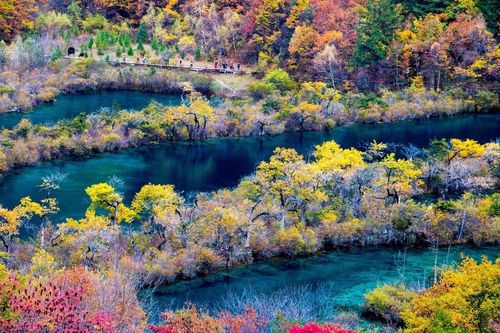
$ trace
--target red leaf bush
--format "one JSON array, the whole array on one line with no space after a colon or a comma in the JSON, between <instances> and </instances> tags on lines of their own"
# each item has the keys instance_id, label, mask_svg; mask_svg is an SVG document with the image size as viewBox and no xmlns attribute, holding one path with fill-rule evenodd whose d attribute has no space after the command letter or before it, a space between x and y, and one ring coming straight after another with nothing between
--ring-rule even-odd
<instances>
[{"instance_id":1,"label":"red leaf bush","mask_svg":"<svg viewBox=\"0 0 500 333\"><path fill-rule=\"evenodd\" d=\"M0 281L0 287L3 302L0 306L0 332L18 333L43 332L88 333L113 333L118 332L115 328L114 320L110 314L99 312L90 312L84 302L90 289L90 281L84 276L77 282L64 280L59 277L47 282L34 279L26 282L14 274L9 274Z\"/></svg>"},{"instance_id":2,"label":"red leaf bush","mask_svg":"<svg viewBox=\"0 0 500 333\"><path fill-rule=\"evenodd\" d=\"M314 323L308 323L303 326L295 325L290 328L289 333L356 333L355 331L342 328L333 324L326 324L322 325L312 322Z\"/></svg>"},{"instance_id":3,"label":"red leaf bush","mask_svg":"<svg viewBox=\"0 0 500 333\"><path fill-rule=\"evenodd\" d=\"M247 307L242 315L236 315L226 312L219 313L217 317L212 317L207 313L200 311L193 305L185 309L174 312L172 310L161 315L165 322L158 326L154 325L150 326L150 330L155 333L217 333L221 332L242 333L257 333L262 332L267 325L267 319L259 317L257 313L253 308Z\"/></svg>"}]
</instances>

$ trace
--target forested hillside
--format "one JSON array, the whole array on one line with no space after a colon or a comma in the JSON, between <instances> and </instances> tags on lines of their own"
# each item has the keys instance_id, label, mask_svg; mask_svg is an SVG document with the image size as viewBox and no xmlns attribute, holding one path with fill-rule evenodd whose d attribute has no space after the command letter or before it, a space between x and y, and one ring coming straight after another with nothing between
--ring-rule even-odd
<instances>
[{"instance_id":1,"label":"forested hillside","mask_svg":"<svg viewBox=\"0 0 500 333\"><path fill-rule=\"evenodd\" d=\"M478 333L500 332L500 258L500 150L498 124L500 63L499 26L500 1L493 0L0 0L0 192L0 226L0 333L107 333L130 332L167 333L326 333L387 332L434 333L443 332ZM364 265L348 278L343 273L353 271L356 252L388 250L391 258ZM103 97L98 92L116 92L120 100L98 102L99 108L79 108L74 97L81 92L80 105ZM147 100L137 108L120 106L132 97L131 91ZM254 274L263 293L256 292L243 276ZM284 147L262 148L282 134ZM303 147L304 135L319 136L314 146ZM322 269L309 272L305 260L318 260ZM47 119L26 119L47 106ZM331 253L343 253L342 262L329 262ZM379 127L399 120L406 126ZM245 155L243 146L251 146L254 156ZM67 104L56 106L63 93ZM192 192L191 184L207 185ZM325 136L338 130L335 141ZM152 93L169 103L155 102ZM429 123L441 122L434 132ZM86 183L76 192L77 180ZM334 293L324 286L337 284ZM226 174L237 175L233 184ZM452 262L453 254L463 262Z\"/></svg>"},{"instance_id":2,"label":"forested hillside","mask_svg":"<svg viewBox=\"0 0 500 333\"><path fill-rule=\"evenodd\" d=\"M146 1L108 0L70 1L64 0L3 0L0 5L0 39L17 46L17 65L28 57L33 68L45 64L44 58L34 59L42 54L49 55L53 60L62 54L71 46L82 52L97 55L108 55L110 59L119 58L123 55L133 56L145 48L153 53L192 60L207 61L211 63L227 61L252 66L257 71L264 72L277 67L284 69L300 80L323 80L335 88L346 90L375 90L383 86L393 89L404 88L419 76L427 88L440 89L452 86L472 88L498 78L499 49L497 44L499 3L493 0L400 1L382 0L344 0L340 1L318 0L227 0L219 1L197 0Z\"/></svg>"}]
</instances>

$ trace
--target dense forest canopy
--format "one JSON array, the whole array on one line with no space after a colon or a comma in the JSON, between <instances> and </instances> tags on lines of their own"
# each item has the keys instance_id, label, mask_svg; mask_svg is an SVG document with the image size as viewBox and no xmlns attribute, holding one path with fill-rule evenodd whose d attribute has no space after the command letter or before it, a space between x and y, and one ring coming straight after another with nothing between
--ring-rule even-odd
<instances>
[{"instance_id":1,"label":"dense forest canopy","mask_svg":"<svg viewBox=\"0 0 500 333\"><path fill-rule=\"evenodd\" d=\"M165 54L173 50L213 62L225 57L247 64L256 65L258 69L265 72L270 68L282 67L300 79L317 79L321 76L333 84L354 85L361 89L372 89L380 86L401 87L408 85L413 77L422 76L427 87L442 88L446 84L463 82L479 77L498 77L498 17L500 10L498 2L491 0L400 1L382 0L343 0L339 1L319 0L227 0L219 1L195 0L143 1L119 0L47 0L43 1L23 0L2 0L0 4L0 39L12 43L20 31L25 35L40 34L63 38L56 45L62 47L76 37L88 36L79 40L79 48L93 39L102 51L117 38L124 49L118 53L127 52L131 38L140 43L150 43Z\"/></svg>"}]
</instances>

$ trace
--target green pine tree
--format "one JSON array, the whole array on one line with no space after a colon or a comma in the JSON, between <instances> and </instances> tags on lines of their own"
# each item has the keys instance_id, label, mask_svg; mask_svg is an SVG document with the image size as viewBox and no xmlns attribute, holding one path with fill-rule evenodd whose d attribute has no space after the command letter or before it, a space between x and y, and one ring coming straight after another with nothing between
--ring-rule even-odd
<instances>
[{"instance_id":1,"label":"green pine tree","mask_svg":"<svg viewBox=\"0 0 500 333\"><path fill-rule=\"evenodd\" d=\"M145 43L148 39L148 34L146 25L143 23L142 22L139 26L136 40L137 44L141 44Z\"/></svg>"},{"instance_id":2,"label":"green pine tree","mask_svg":"<svg viewBox=\"0 0 500 333\"><path fill-rule=\"evenodd\" d=\"M196 47L194 56L195 58L195 60L199 61L201 58L202 52L201 54L201 49L198 45L198 47Z\"/></svg>"},{"instance_id":3,"label":"green pine tree","mask_svg":"<svg viewBox=\"0 0 500 333\"><path fill-rule=\"evenodd\" d=\"M357 38L352 62L357 67L364 67L377 64L386 58L389 46L392 41L395 31L399 26L402 20L400 6L393 4L391 0L368 0L365 9L361 12L359 24L356 28L357 34Z\"/></svg>"},{"instance_id":4,"label":"green pine tree","mask_svg":"<svg viewBox=\"0 0 500 333\"><path fill-rule=\"evenodd\" d=\"M93 37L90 37L88 44L88 46L87 44L89 50L92 50L94 44L94 40Z\"/></svg>"},{"instance_id":5,"label":"green pine tree","mask_svg":"<svg viewBox=\"0 0 500 333\"><path fill-rule=\"evenodd\" d=\"M487 23L489 30L493 32L497 37L500 32L500 1L496 0L476 0L476 5L479 9L483 15Z\"/></svg>"},{"instance_id":6,"label":"green pine tree","mask_svg":"<svg viewBox=\"0 0 500 333\"><path fill-rule=\"evenodd\" d=\"M447 8L449 6L453 3L453 0L402 0L397 2L402 4L404 10L418 17L424 16L429 13L440 13L444 12Z\"/></svg>"},{"instance_id":7,"label":"green pine tree","mask_svg":"<svg viewBox=\"0 0 500 333\"><path fill-rule=\"evenodd\" d=\"M156 38L153 38L151 42L151 47L156 53L157 55L159 50L160 49L158 41Z\"/></svg>"}]
</instances>

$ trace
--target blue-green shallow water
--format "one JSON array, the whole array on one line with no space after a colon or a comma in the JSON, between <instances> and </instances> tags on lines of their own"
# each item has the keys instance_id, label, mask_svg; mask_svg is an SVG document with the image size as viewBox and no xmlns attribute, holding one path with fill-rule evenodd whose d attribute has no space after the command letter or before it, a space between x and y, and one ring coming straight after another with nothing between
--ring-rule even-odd
<instances>
[{"instance_id":1,"label":"blue-green shallow water","mask_svg":"<svg viewBox=\"0 0 500 333\"><path fill-rule=\"evenodd\" d=\"M76 95L64 95L58 96L55 102L41 105L35 108L32 112L22 113L17 112L13 113L0 114L0 127L10 128L18 124L20 120L24 118L29 120L32 124L50 124L62 119L72 119L81 113L90 114L88 113L98 112L101 107L110 107L116 105L124 109L139 110L145 107L153 100L165 105L180 105L181 99L179 95L161 94L133 91L104 91L95 93Z\"/></svg>"},{"instance_id":2,"label":"blue-green shallow water","mask_svg":"<svg viewBox=\"0 0 500 333\"><path fill-rule=\"evenodd\" d=\"M6 176L0 183L0 203L6 207L12 207L24 196L29 195L39 201L43 196L38 187L42 177L58 172L67 175L59 190L53 193L59 202L60 212L55 221L62 217L80 217L88 204L84 190L88 185L108 181L113 175L122 180L123 184L117 188L125 195L125 201L129 202L141 186L150 182L157 184L174 184L177 190L182 191L186 194L190 192L209 191L236 185L243 176L251 174L259 162L268 158L276 147L291 147L306 155L310 152L313 146L328 140L335 140L344 147L357 146L361 143L373 140L420 146L426 146L431 138L471 138L484 142L491 141L500 136L500 115L467 115L445 118L439 118L416 121L404 121L392 124L358 125L335 128L329 132L292 133L269 137L218 139L195 143L170 143L97 155L87 159L46 162L30 167L18 170Z\"/></svg>"},{"instance_id":3,"label":"blue-green shallow water","mask_svg":"<svg viewBox=\"0 0 500 333\"><path fill-rule=\"evenodd\" d=\"M248 300L253 299L252 305L259 307L264 303L276 305L285 295L296 295L298 299L305 299L313 303L318 302L311 310L311 314L321 320L329 320L337 309L356 311L360 310L365 292L385 283L401 281L403 268L401 252L394 249L363 249L332 252L323 255L293 260L278 260L256 263L243 267L188 281L183 281L157 288L152 298L156 304L156 312L180 308L188 301L213 312L223 310L238 311L241 304ZM407 251L404 281L412 287L427 285L433 275L434 255L430 249L412 249ZM447 248L440 249L438 253L438 265L450 265L459 263L462 253L479 260L483 255L494 261L499 255L499 247L472 248L468 247L452 247L448 257ZM246 298L251 294L257 297Z\"/></svg>"}]
</instances>

